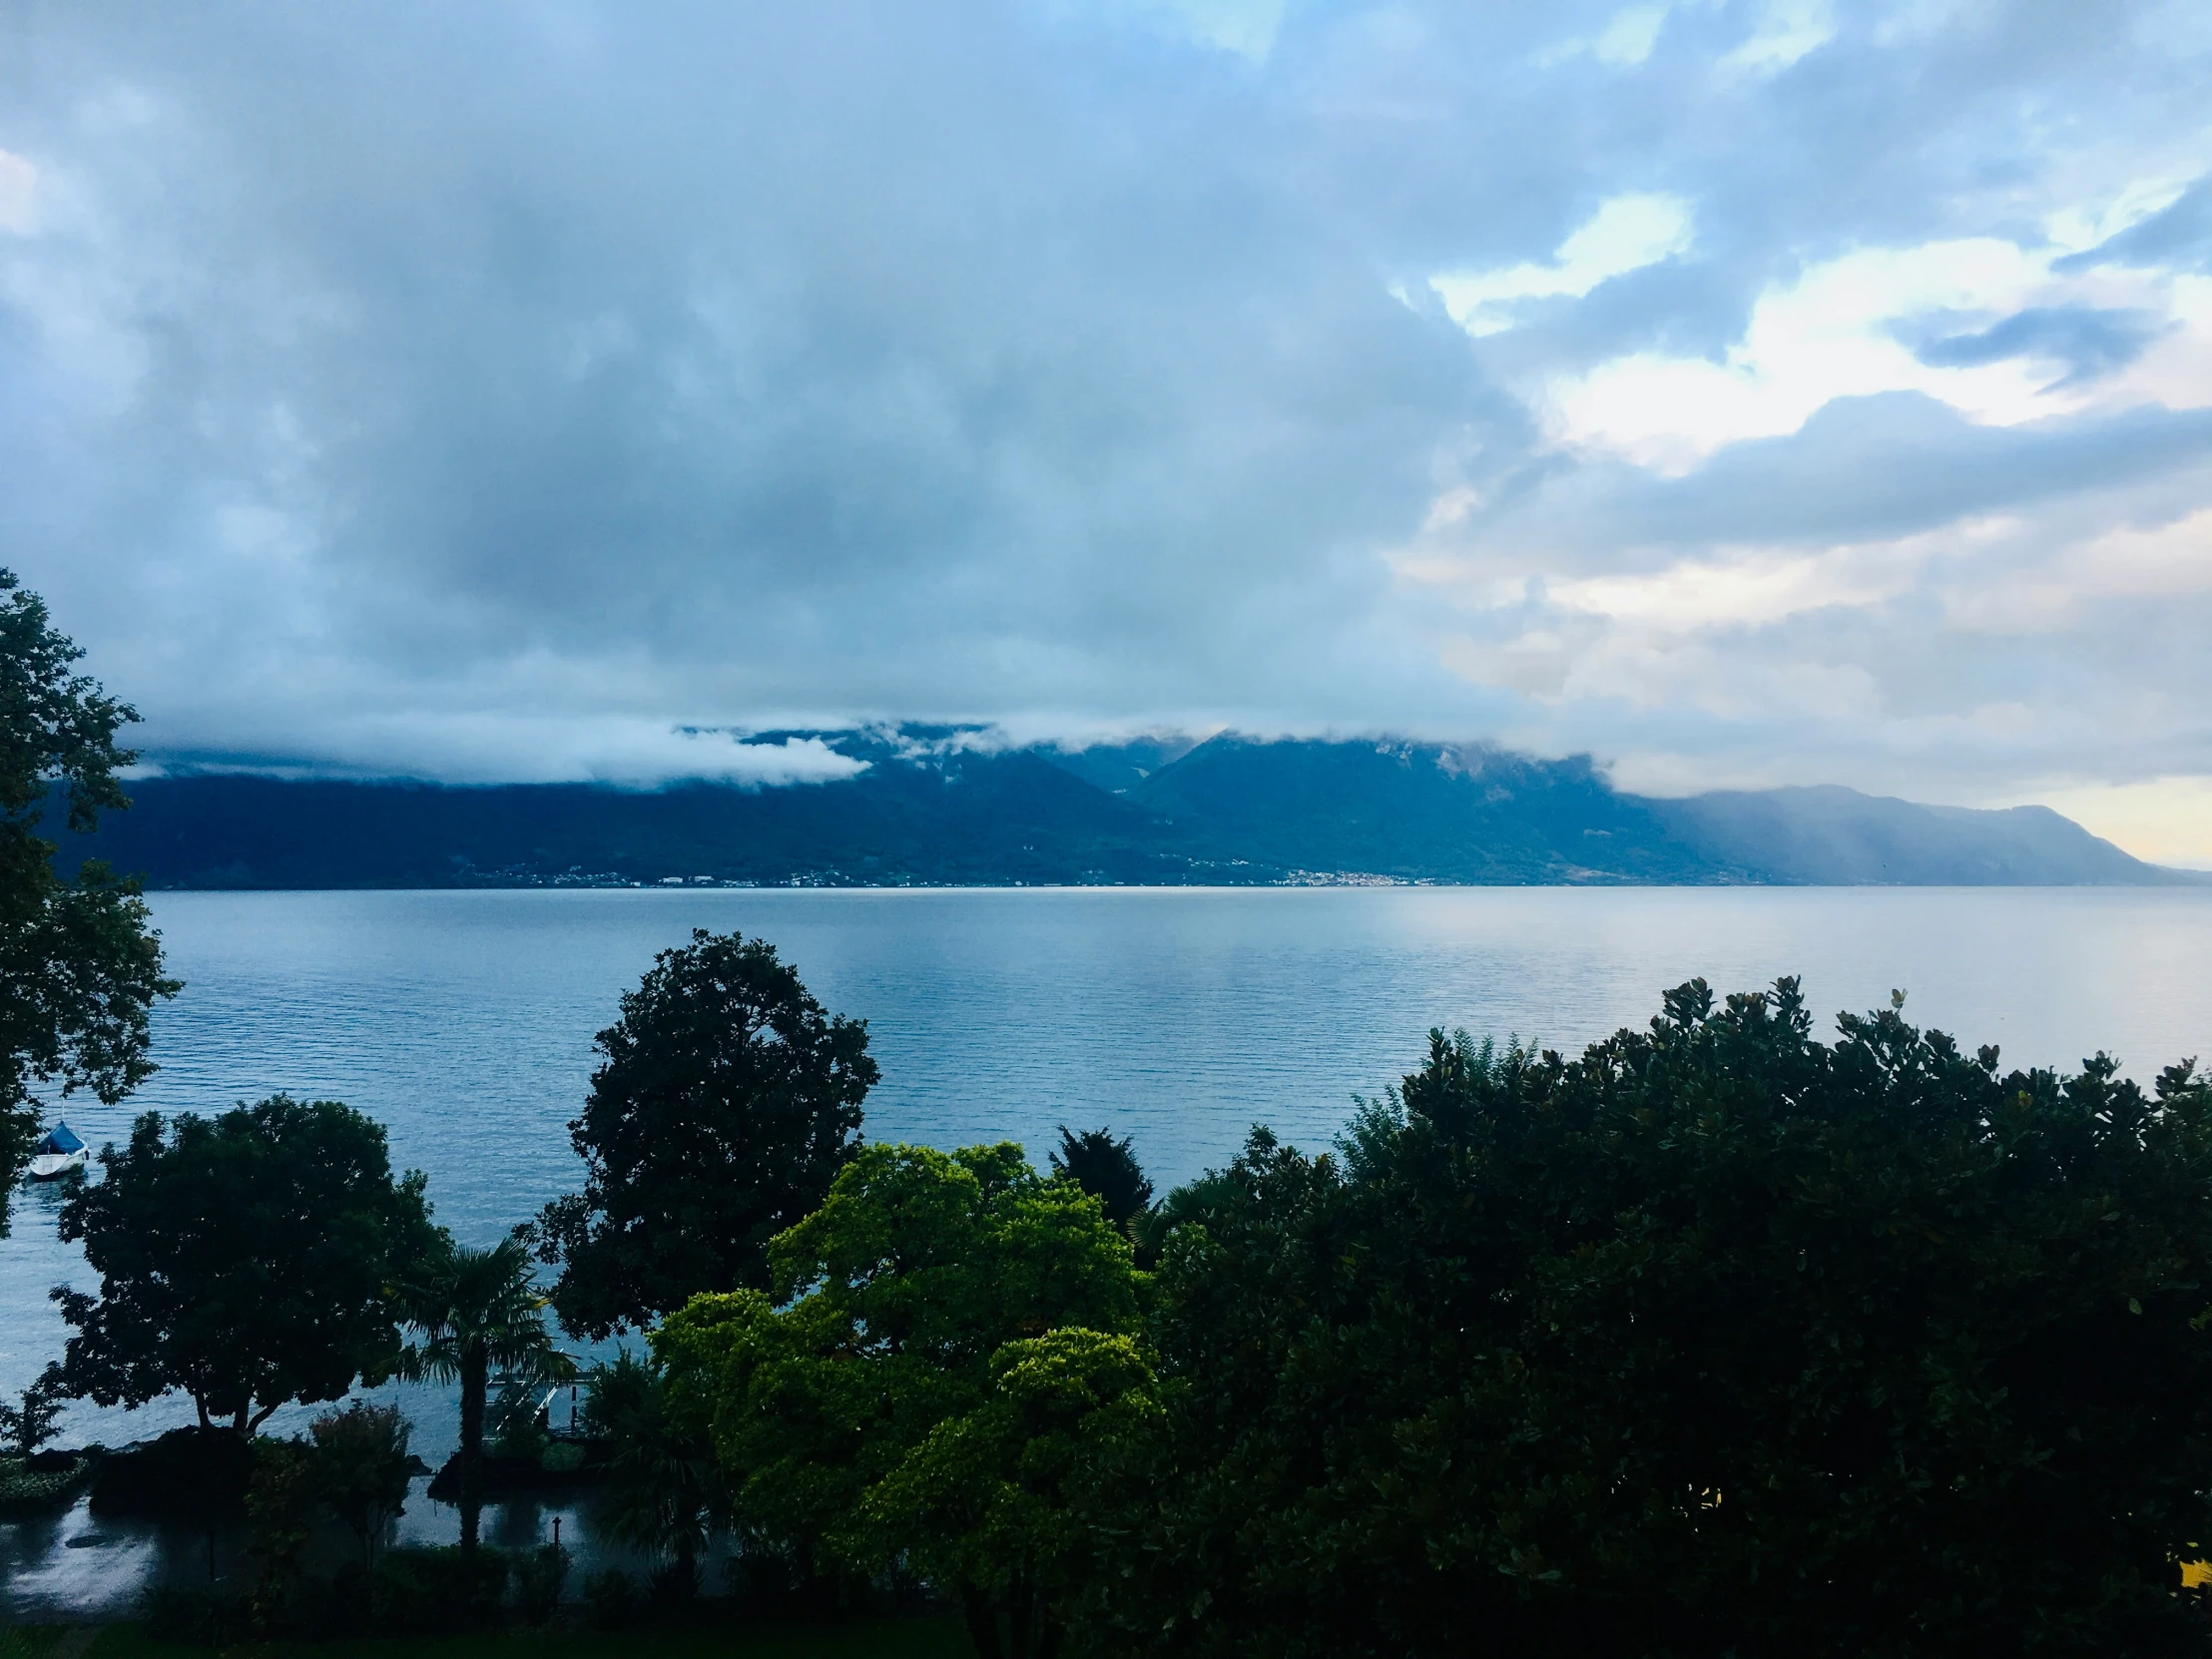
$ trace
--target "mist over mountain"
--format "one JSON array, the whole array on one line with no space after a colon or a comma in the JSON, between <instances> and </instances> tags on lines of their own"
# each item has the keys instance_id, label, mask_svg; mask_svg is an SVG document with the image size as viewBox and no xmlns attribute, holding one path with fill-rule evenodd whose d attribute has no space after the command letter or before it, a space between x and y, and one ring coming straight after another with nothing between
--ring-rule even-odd
<instances>
[{"instance_id":1,"label":"mist over mountain","mask_svg":"<svg viewBox=\"0 0 2212 1659\"><path fill-rule=\"evenodd\" d=\"M2198 878L2142 862L2045 808L1988 812L1923 806L1827 787L1656 800L1619 792L1587 757L1545 760L1489 748L1384 738L1335 741L1159 736L1072 749L1011 747L989 729L910 726L866 731L758 734L755 743L815 738L861 766L849 779L754 788L698 783L645 792L586 785L447 786L218 774L143 779L133 786L135 805L91 837L64 836L64 857L98 856L162 889L705 883L860 885L1415 882L1486 884L2161 884Z\"/></svg>"}]
</instances>

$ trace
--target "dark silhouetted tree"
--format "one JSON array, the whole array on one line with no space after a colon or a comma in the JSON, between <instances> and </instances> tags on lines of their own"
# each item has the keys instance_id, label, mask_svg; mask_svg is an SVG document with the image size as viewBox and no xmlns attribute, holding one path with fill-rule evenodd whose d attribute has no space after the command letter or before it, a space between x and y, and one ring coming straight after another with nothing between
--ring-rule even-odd
<instances>
[{"instance_id":1,"label":"dark silhouetted tree","mask_svg":"<svg viewBox=\"0 0 2212 1659\"><path fill-rule=\"evenodd\" d=\"M60 1237L81 1243L101 1282L98 1298L61 1287L53 1295L74 1327L63 1368L71 1390L105 1404L139 1405L176 1388L193 1396L204 1428L223 1418L248 1435L283 1402L338 1399L359 1378L374 1381L389 1373L399 1354L397 1287L432 1238L420 1174L392 1178L383 1128L340 1102L299 1102L280 1095L213 1117L142 1115L125 1147L102 1149L103 1179L73 1193L60 1212Z\"/></svg>"},{"instance_id":2,"label":"dark silhouetted tree","mask_svg":"<svg viewBox=\"0 0 2212 1659\"><path fill-rule=\"evenodd\" d=\"M1100 1201L1108 1220L1125 1231L1152 1205L1153 1187L1134 1154L1132 1142L1127 1136L1117 1141L1106 1128L1076 1135L1059 1125L1060 1149L1049 1156L1053 1173L1069 1180Z\"/></svg>"},{"instance_id":3,"label":"dark silhouetted tree","mask_svg":"<svg viewBox=\"0 0 2212 1659\"><path fill-rule=\"evenodd\" d=\"M585 1190L548 1206L532 1230L542 1258L562 1268L552 1301L566 1328L596 1338L649 1323L700 1293L767 1284L768 1242L817 1207L857 1147L862 1099L879 1074L867 1052L865 1022L830 1017L768 943L695 930L691 944L661 953L637 990L624 994L619 1021L595 1039L602 1057L583 1113L569 1128L586 1166Z\"/></svg>"},{"instance_id":4,"label":"dark silhouetted tree","mask_svg":"<svg viewBox=\"0 0 2212 1659\"><path fill-rule=\"evenodd\" d=\"M9 1197L39 1134L47 1085L61 1098L83 1089L112 1105L151 1072L148 1016L153 1003L181 988L163 974L160 943L136 884L88 859L72 881L54 869L55 843L38 833L45 815L59 807L71 831L91 833L101 813L129 806L116 774L138 758L115 743L117 731L139 717L90 678L71 672L84 653L51 626L43 602L0 569L0 1237L8 1231Z\"/></svg>"},{"instance_id":5,"label":"dark silhouetted tree","mask_svg":"<svg viewBox=\"0 0 2212 1659\"><path fill-rule=\"evenodd\" d=\"M1174 1445L1118 1524L1121 1560L1093 1579L1084 1621L1107 1645L1196 1655L1710 1654L1819 1656L2204 1652L2200 1615L2180 1596L2177 1562L2202 1552L2212 1461L2212 1087L2183 1064L2142 1090L2100 1055L2073 1075L2013 1070L1887 1010L1841 1020L1838 1041L1818 1042L1795 980L1717 1004L1702 980L1672 990L1647 1030L1624 1030L1573 1059L1432 1036L1427 1064L1358 1115L1333 1152L1304 1156L1260 1132L1231 1167L1168 1197L1152 1331Z\"/></svg>"}]
</instances>

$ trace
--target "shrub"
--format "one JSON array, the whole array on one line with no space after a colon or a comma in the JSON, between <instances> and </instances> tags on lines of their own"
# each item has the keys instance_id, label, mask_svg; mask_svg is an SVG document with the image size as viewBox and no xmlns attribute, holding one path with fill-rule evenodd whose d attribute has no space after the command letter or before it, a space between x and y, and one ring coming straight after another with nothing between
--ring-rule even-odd
<instances>
[{"instance_id":1,"label":"shrub","mask_svg":"<svg viewBox=\"0 0 2212 1659\"><path fill-rule=\"evenodd\" d=\"M497 1624L511 1568L504 1551L482 1547L470 1553L456 1546L411 1546L391 1549L378 1561L371 1580L371 1617L379 1630L400 1636L425 1636L482 1630Z\"/></svg>"},{"instance_id":2,"label":"shrub","mask_svg":"<svg viewBox=\"0 0 2212 1659\"><path fill-rule=\"evenodd\" d=\"M31 1513L65 1506L74 1496L92 1470L92 1459L81 1455L61 1453L41 1453L27 1459L0 1459L0 1515Z\"/></svg>"},{"instance_id":3,"label":"shrub","mask_svg":"<svg viewBox=\"0 0 2212 1659\"><path fill-rule=\"evenodd\" d=\"M586 1582L584 1592L593 1624L599 1629L616 1630L632 1628L642 1621L643 1606L630 1576L616 1568L608 1568L592 1575Z\"/></svg>"},{"instance_id":4,"label":"shrub","mask_svg":"<svg viewBox=\"0 0 2212 1659\"><path fill-rule=\"evenodd\" d=\"M145 1444L114 1453L101 1460L95 1472L91 1504L96 1513L204 1520L241 1516L256 1464L252 1442L229 1429L188 1427L170 1431Z\"/></svg>"},{"instance_id":5,"label":"shrub","mask_svg":"<svg viewBox=\"0 0 2212 1659\"><path fill-rule=\"evenodd\" d=\"M250 1610L243 1599L199 1586L165 1584L155 1586L145 1598L146 1634L157 1642L217 1647L243 1638L250 1629Z\"/></svg>"},{"instance_id":6,"label":"shrub","mask_svg":"<svg viewBox=\"0 0 2212 1659\"><path fill-rule=\"evenodd\" d=\"M515 1574L518 1602L525 1617L533 1624L547 1623L557 1608L573 1559L570 1551L555 1542L539 1547L516 1563Z\"/></svg>"}]
</instances>

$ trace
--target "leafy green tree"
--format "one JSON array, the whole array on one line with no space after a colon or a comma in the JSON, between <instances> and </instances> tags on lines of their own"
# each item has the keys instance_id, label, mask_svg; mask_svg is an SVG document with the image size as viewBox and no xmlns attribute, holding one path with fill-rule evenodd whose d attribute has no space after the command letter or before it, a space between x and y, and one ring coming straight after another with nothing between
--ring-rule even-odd
<instances>
[{"instance_id":1,"label":"leafy green tree","mask_svg":"<svg viewBox=\"0 0 2212 1659\"><path fill-rule=\"evenodd\" d=\"M1134 1153L1132 1139L1125 1137L1117 1141L1106 1128L1076 1135L1062 1125L1058 1129L1061 1147L1049 1156L1052 1173L1069 1180L1099 1200L1108 1220L1126 1232L1151 1207L1154 1190Z\"/></svg>"},{"instance_id":2,"label":"leafy green tree","mask_svg":"<svg viewBox=\"0 0 2212 1659\"><path fill-rule=\"evenodd\" d=\"M668 1374L670 1417L680 1431L710 1435L729 1481L740 1521L822 1569L867 1574L921 1562L963 1604L980 1650L992 1656L1008 1641L1019 1659L1048 1651L1055 1595L1075 1577L1083 1526L1055 1517L1070 1501L1065 1465L1089 1415L1111 1408L1114 1420L1141 1418L1147 1381L1133 1345L1140 1282L1127 1241L1086 1193L1028 1169L1018 1145L1002 1144L947 1154L911 1146L866 1147L838 1177L822 1207L775 1241L770 1254L777 1305L754 1290L698 1298L654 1333L654 1353Z\"/></svg>"},{"instance_id":3,"label":"leafy green tree","mask_svg":"<svg viewBox=\"0 0 2212 1659\"><path fill-rule=\"evenodd\" d=\"M1067 1602L1095 1576L1100 1560L1096 1531L1102 1517L1132 1500L1157 1457L1164 1421L1152 1372L1131 1336L1060 1327L1036 1338L1008 1342L991 1357L989 1389L971 1409L942 1419L865 1493L854 1530L858 1561L900 1562L929 1582L957 1588L981 1659L1025 1659L1055 1651Z\"/></svg>"},{"instance_id":4,"label":"leafy green tree","mask_svg":"<svg viewBox=\"0 0 2212 1659\"><path fill-rule=\"evenodd\" d=\"M865 1022L830 1017L766 942L695 930L690 945L662 952L638 989L623 996L619 1021L595 1039L602 1057L582 1115L569 1128L587 1168L584 1190L548 1206L533 1230L543 1259L562 1267L553 1302L566 1329L598 1339L679 1308L694 1294L767 1284L769 1241L816 1207L857 1147L862 1100L879 1073L866 1052Z\"/></svg>"},{"instance_id":5,"label":"leafy green tree","mask_svg":"<svg viewBox=\"0 0 2212 1659\"><path fill-rule=\"evenodd\" d=\"M0 1434L20 1458L31 1458L53 1435L67 1393L60 1366L50 1362L37 1380L21 1392L18 1406L0 1405Z\"/></svg>"},{"instance_id":6,"label":"leafy green tree","mask_svg":"<svg viewBox=\"0 0 2212 1659\"><path fill-rule=\"evenodd\" d=\"M83 1089L113 1105L149 1074L149 1013L154 1002L182 988L163 974L160 943L136 884L89 860L71 881L53 868L57 844L37 831L58 801L70 830L90 834L102 814L129 806L115 774L138 758L115 743L119 729L139 718L129 706L107 696L95 680L71 672L84 653L51 626L44 603L0 569L0 1237L9 1227L9 1198L40 1132L45 1085L64 1097Z\"/></svg>"},{"instance_id":7,"label":"leafy green tree","mask_svg":"<svg viewBox=\"0 0 2212 1659\"><path fill-rule=\"evenodd\" d=\"M1818 1043L1795 980L1717 1005L1701 980L1671 991L1647 1031L1622 1031L1574 1060L1433 1037L1426 1066L1359 1114L1334 1153L1308 1158L1259 1133L1233 1166L1171 1200L1154 1332L1173 1437L1154 1483L1120 1518L1128 1549L1092 1582L1084 1614L1128 1646L1196 1653L1426 1655L1493 1649L1567 1654L1914 1655L2203 1652L2204 1630L2178 1591L2177 1561L2202 1552L2212 1465L2212 1089L2184 1064L2143 1092L2101 1055L2072 1076L2013 1070L1889 1011L1840 1021L1839 1041Z\"/></svg>"},{"instance_id":8,"label":"leafy green tree","mask_svg":"<svg viewBox=\"0 0 2212 1659\"><path fill-rule=\"evenodd\" d=\"M345 1407L318 1414L309 1425L315 1492L361 1540L364 1571L373 1572L376 1546L387 1524L402 1512L414 1464L409 1448L411 1426L396 1406L355 1401Z\"/></svg>"},{"instance_id":9,"label":"leafy green tree","mask_svg":"<svg viewBox=\"0 0 2212 1659\"><path fill-rule=\"evenodd\" d=\"M462 1548L473 1553L478 1540L487 1398L495 1371L516 1382L545 1384L570 1381L577 1374L572 1360L558 1349L543 1317L549 1303L536 1287L529 1251L512 1237L484 1250L458 1246L442 1231L402 1293L406 1320L420 1335L397 1359L401 1376L458 1382L460 1389L460 1443L457 1455Z\"/></svg>"},{"instance_id":10,"label":"leafy green tree","mask_svg":"<svg viewBox=\"0 0 2212 1659\"><path fill-rule=\"evenodd\" d=\"M125 1147L101 1150L104 1178L73 1193L61 1209L59 1236L83 1243L88 1263L102 1280L98 1298L60 1286L52 1294L73 1327L63 1368L71 1389L105 1404L139 1405L176 1388L193 1396L204 1428L223 1418L248 1436L283 1402L337 1399L360 1378L374 1382L389 1372L398 1355L396 1285L432 1238L422 1175L391 1176L383 1128L347 1106L276 1096L212 1117L142 1115Z\"/></svg>"}]
</instances>

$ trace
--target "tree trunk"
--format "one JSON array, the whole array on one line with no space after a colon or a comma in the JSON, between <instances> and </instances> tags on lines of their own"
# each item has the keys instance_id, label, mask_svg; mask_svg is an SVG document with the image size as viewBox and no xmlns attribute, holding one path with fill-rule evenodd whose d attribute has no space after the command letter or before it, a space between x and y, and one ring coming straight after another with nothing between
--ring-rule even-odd
<instances>
[{"instance_id":1,"label":"tree trunk","mask_svg":"<svg viewBox=\"0 0 2212 1659\"><path fill-rule=\"evenodd\" d=\"M1031 1659L1031 1600L1026 1575L1016 1575L1008 1601L1008 1659Z\"/></svg>"},{"instance_id":2,"label":"tree trunk","mask_svg":"<svg viewBox=\"0 0 2212 1659\"><path fill-rule=\"evenodd\" d=\"M473 1555L478 1542L484 1426L488 1385L488 1358L480 1354L464 1356L461 1375L459 1501L461 1527L460 1542L464 1552Z\"/></svg>"},{"instance_id":3,"label":"tree trunk","mask_svg":"<svg viewBox=\"0 0 2212 1659\"><path fill-rule=\"evenodd\" d=\"M961 1595L965 1621L979 1659L1004 1659L996 1608L977 1590L971 1587L963 1587Z\"/></svg>"}]
</instances>

